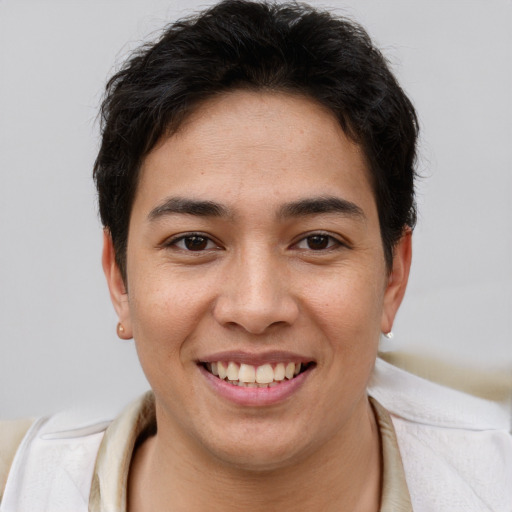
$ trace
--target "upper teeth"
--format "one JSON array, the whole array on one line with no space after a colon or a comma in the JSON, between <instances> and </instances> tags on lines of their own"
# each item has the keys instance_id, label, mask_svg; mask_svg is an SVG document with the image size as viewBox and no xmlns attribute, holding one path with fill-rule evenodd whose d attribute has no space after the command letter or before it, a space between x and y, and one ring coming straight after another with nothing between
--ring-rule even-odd
<instances>
[{"instance_id":1,"label":"upper teeth","mask_svg":"<svg viewBox=\"0 0 512 512\"><path fill-rule=\"evenodd\" d=\"M243 363L239 364L232 361L226 362L222 361L212 362L207 364L207 368L215 375L221 379L225 379L231 382L250 384L258 384L267 385L280 382L285 379L291 379L301 371L301 363L287 362L289 363L278 363L273 366L269 363L258 366Z\"/></svg>"}]
</instances>

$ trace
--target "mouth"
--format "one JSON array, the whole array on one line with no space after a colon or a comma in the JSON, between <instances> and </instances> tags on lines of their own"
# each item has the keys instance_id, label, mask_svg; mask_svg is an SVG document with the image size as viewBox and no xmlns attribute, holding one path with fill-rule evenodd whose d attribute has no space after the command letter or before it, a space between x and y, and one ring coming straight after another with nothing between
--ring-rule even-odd
<instances>
[{"instance_id":1,"label":"mouth","mask_svg":"<svg viewBox=\"0 0 512 512\"><path fill-rule=\"evenodd\" d=\"M294 379L300 375L310 370L315 366L315 362L295 362L291 361L256 365L241 363L234 361L211 361L209 362L200 362L200 365L209 373L219 379L233 386L249 388L270 388L279 386Z\"/></svg>"}]
</instances>

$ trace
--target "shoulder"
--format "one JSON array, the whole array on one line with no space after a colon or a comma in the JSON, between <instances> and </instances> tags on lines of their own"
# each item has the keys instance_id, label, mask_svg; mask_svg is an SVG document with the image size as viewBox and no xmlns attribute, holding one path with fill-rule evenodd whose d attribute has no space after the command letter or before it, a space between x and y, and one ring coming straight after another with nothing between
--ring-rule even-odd
<instances>
[{"instance_id":1,"label":"shoulder","mask_svg":"<svg viewBox=\"0 0 512 512\"><path fill-rule=\"evenodd\" d=\"M512 437L510 433L510 412L506 405L486 400L439 385L418 377L378 360L368 393L378 400L389 412L392 419L411 497L415 511L434 510L440 512L456 510L475 511L508 511L512 500Z\"/></svg>"},{"instance_id":2,"label":"shoulder","mask_svg":"<svg viewBox=\"0 0 512 512\"><path fill-rule=\"evenodd\" d=\"M130 441L139 424L140 415L146 410L142 407L147 401L144 396L129 406L119 415L119 408L106 404L96 404L74 408L32 421L0 423L0 454L5 454L5 470L0 465L0 502L5 510L29 510L33 512L46 512L55 501L66 504L68 510L87 511L91 492L91 483L96 476L98 458L100 453L107 462L98 470L110 482L113 469L124 468L123 464L131 459L125 454L134 445ZM117 488L114 481L115 490L110 494L116 494Z\"/></svg>"},{"instance_id":3,"label":"shoulder","mask_svg":"<svg viewBox=\"0 0 512 512\"><path fill-rule=\"evenodd\" d=\"M10 467L5 473L4 478L1 503L5 510L29 510L36 512L49 510L55 499L60 502L70 504L69 510L84 510L88 494L98 447L109 420L95 415L91 417L88 410L77 410L66 411L47 417L42 417L26 425L23 431L8 427L11 440L15 435L17 442L8 445Z\"/></svg>"},{"instance_id":4,"label":"shoulder","mask_svg":"<svg viewBox=\"0 0 512 512\"><path fill-rule=\"evenodd\" d=\"M8 474L16 452L23 438L35 420L31 419L20 419L18 420L0 421L0 501L3 494Z\"/></svg>"},{"instance_id":5,"label":"shoulder","mask_svg":"<svg viewBox=\"0 0 512 512\"><path fill-rule=\"evenodd\" d=\"M505 512L512 501L512 437L508 431L500 429L473 430L463 427L458 428L419 423L391 414L392 419L411 497L416 510L434 510L438 511L459 510L479 512L484 510Z\"/></svg>"}]
</instances>

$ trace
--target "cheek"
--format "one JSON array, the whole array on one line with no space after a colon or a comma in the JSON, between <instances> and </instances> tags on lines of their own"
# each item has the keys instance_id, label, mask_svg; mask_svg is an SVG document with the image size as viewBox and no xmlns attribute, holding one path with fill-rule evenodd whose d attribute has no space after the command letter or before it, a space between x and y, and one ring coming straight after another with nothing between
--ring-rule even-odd
<instances>
[{"instance_id":1,"label":"cheek","mask_svg":"<svg viewBox=\"0 0 512 512\"><path fill-rule=\"evenodd\" d=\"M141 364L147 374L157 371L165 372L170 367L175 367L183 361L183 351L208 308L208 300L204 289L199 288L189 281L183 287L178 279L168 279L160 274L154 277L146 273L144 281L139 283L135 282L129 291L130 311L133 327L133 334Z\"/></svg>"},{"instance_id":2,"label":"cheek","mask_svg":"<svg viewBox=\"0 0 512 512\"><path fill-rule=\"evenodd\" d=\"M341 351L347 355L352 353L357 354L375 346L378 342L380 330L380 322L383 305L383 278L379 274L362 269L351 272L340 272L338 276L324 281L323 287L309 287L309 290L316 290L315 294L310 296L308 300L317 322L329 341L333 350Z\"/></svg>"}]
</instances>

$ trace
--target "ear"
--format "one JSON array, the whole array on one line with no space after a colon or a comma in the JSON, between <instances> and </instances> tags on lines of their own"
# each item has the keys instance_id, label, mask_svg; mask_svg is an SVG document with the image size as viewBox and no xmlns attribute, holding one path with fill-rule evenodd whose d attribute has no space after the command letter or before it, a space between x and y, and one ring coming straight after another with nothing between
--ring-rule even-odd
<instances>
[{"instance_id":1,"label":"ear","mask_svg":"<svg viewBox=\"0 0 512 512\"><path fill-rule=\"evenodd\" d=\"M133 335L129 305L128 296L122 275L115 258L115 252L112 239L109 230L105 228L103 234L103 242L102 263L103 269L107 282L112 303L124 330L117 329L118 336L123 339L131 339Z\"/></svg>"},{"instance_id":2,"label":"ear","mask_svg":"<svg viewBox=\"0 0 512 512\"><path fill-rule=\"evenodd\" d=\"M384 297L384 301L381 322L381 332L386 333L391 331L396 314L404 296L406 290L412 258L412 232L408 227L404 232L401 238L394 248L393 255L392 269L389 275Z\"/></svg>"}]
</instances>

